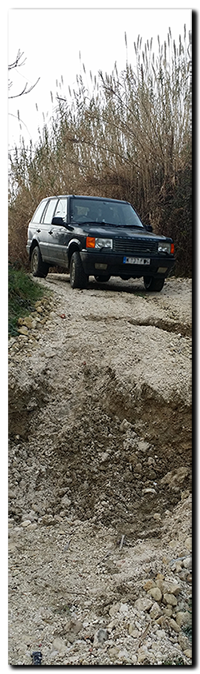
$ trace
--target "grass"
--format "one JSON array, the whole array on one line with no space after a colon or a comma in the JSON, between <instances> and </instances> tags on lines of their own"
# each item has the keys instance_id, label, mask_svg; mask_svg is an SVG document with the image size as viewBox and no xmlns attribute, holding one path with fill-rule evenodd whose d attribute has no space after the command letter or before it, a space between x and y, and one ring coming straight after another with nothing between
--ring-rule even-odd
<instances>
[{"instance_id":1,"label":"grass","mask_svg":"<svg viewBox=\"0 0 200 674\"><path fill-rule=\"evenodd\" d=\"M35 309L34 304L35 302L43 297L44 291L36 282L32 281L25 271L22 269L18 270L9 264L8 277L8 332L9 336L14 336L18 335L18 318L29 315Z\"/></svg>"}]
</instances>

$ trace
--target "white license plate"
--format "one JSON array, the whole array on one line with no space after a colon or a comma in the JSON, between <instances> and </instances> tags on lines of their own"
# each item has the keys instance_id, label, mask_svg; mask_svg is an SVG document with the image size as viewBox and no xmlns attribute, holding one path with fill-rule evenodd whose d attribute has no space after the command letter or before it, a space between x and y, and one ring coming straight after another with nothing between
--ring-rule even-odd
<instances>
[{"instance_id":1,"label":"white license plate","mask_svg":"<svg viewBox=\"0 0 200 674\"><path fill-rule=\"evenodd\" d=\"M123 259L123 263L129 264L144 265L149 265L150 263L150 258L142 258L128 257L124 256Z\"/></svg>"}]
</instances>

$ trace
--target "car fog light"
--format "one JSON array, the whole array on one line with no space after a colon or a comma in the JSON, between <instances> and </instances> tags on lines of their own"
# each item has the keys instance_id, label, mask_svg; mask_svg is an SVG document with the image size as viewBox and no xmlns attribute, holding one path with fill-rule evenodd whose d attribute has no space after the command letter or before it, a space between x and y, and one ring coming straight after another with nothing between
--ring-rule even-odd
<instances>
[{"instance_id":1,"label":"car fog light","mask_svg":"<svg viewBox=\"0 0 200 674\"><path fill-rule=\"evenodd\" d=\"M167 270L167 268L163 267L159 267L157 271L159 273L165 273Z\"/></svg>"},{"instance_id":2,"label":"car fog light","mask_svg":"<svg viewBox=\"0 0 200 674\"><path fill-rule=\"evenodd\" d=\"M106 270L108 265L107 264L99 263L95 263L95 268L97 269Z\"/></svg>"}]
</instances>

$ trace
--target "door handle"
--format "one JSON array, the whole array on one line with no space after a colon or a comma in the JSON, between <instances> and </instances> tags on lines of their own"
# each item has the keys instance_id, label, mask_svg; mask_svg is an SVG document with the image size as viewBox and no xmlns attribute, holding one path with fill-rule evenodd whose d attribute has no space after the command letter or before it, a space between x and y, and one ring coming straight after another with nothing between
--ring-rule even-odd
<instances>
[{"instance_id":1,"label":"door handle","mask_svg":"<svg viewBox=\"0 0 200 674\"><path fill-rule=\"evenodd\" d=\"M47 233L52 234L53 232L53 230L51 230Z\"/></svg>"},{"instance_id":2,"label":"door handle","mask_svg":"<svg viewBox=\"0 0 200 674\"><path fill-rule=\"evenodd\" d=\"M39 229L35 230L39 233L41 230Z\"/></svg>"}]
</instances>

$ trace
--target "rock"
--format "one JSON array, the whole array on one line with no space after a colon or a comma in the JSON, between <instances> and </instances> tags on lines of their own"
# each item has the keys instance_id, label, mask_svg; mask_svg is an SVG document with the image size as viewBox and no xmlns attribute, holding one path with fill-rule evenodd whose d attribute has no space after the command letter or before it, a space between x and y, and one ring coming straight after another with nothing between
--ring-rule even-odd
<instances>
[{"instance_id":1,"label":"rock","mask_svg":"<svg viewBox=\"0 0 200 674\"><path fill-rule=\"evenodd\" d=\"M144 590L147 591L154 587L155 587L155 585L154 581L153 581L150 579L146 581L143 586Z\"/></svg>"},{"instance_id":2,"label":"rock","mask_svg":"<svg viewBox=\"0 0 200 674\"><path fill-rule=\"evenodd\" d=\"M107 629L101 628L95 633L94 638L94 646L98 646L103 644L108 638L108 633Z\"/></svg>"},{"instance_id":3,"label":"rock","mask_svg":"<svg viewBox=\"0 0 200 674\"><path fill-rule=\"evenodd\" d=\"M148 651L146 647L145 646L141 646L138 650L137 656L138 660L138 663L141 663L148 658Z\"/></svg>"},{"instance_id":4,"label":"rock","mask_svg":"<svg viewBox=\"0 0 200 674\"><path fill-rule=\"evenodd\" d=\"M191 616L189 612L187 611L178 611L176 614L176 621L177 623L180 627L191 622Z\"/></svg>"},{"instance_id":5,"label":"rock","mask_svg":"<svg viewBox=\"0 0 200 674\"><path fill-rule=\"evenodd\" d=\"M163 596L163 599L164 603L168 604L172 606L176 606L177 604L177 600L175 596L174 595L174 594L165 593Z\"/></svg>"},{"instance_id":6,"label":"rock","mask_svg":"<svg viewBox=\"0 0 200 674\"><path fill-rule=\"evenodd\" d=\"M118 658L120 650L121 647L119 646L116 646L109 648L108 653L110 658L115 661L116 658Z\"/></svg>"},{"instance_id":7,"label":"rock","mask_svg":"<svg viewBox=\"0 0 200 674\"><path fill-rule=\"evenodd\" d=\"M66 652L67 648L65 643L62 638L57 638L53 641L52 648L59 652L60 655L64 655Z\"/></svg>"},{"instance_id":8,"label":"rock","mask_svg":"<svg viewBox=\"0 0 200 674\"><path fill-rule=\"evenodd\" d=\"M154 619L158 618L161 614L161 610L159 604L155 601L153 605L150 610L150 616L153 620Z\"/></svg>"},{"instance_id":9,"label":"rock","mask_svg":"<svg viewBox=\"0 0 200 674\"><path fill-rule=\"evenodd\" d=\"M189 648L183 651L183 652L186 657L190 659L192 658L192 650L193 649Z\"/></svg>"},{"instance_id":10,"label":"rock","mask_svg":"<svg viewBox=\"0 0 200 674\"><path fill-rule=\"evenodd\" d=\"M148 590L148 594L152 596L155 601L157 602L161 601L162 597L162 593L160 589L158 587L154 587Z\"/></svg>"},{"instance_id":11,"label":"rock","mask_svg":"<svg viewBox=\"0 0 200 674\"><path fill-rule=\"evenodd\" d=\"M153 516L156 521L160 521L161 519L161 515L158 513L154 513L154 515Z\"/></svg>"},{"instance_id":12,"label":"rock","mask_svg":"<svg viewBox=\"0 0 200 674\"><path fill-rule=\"evenodd\" d=\"M18 332L22 335L23 335L27 336L28 334L28 328L26 326L22 325L22 327L18 329Z\"/></svg>"},{"instance_id":13,"label":"rock","mask_svg":"<svg viewBox=\"0 0 200 674\"><path fill-rule=\"evenodd\" d=\"M141 597L136 600L134 606L140 611L147 611L152 607L153 603L153 601L147 597Z\"/></svg>"},{"instance_id":14,"label":"rock","mask_svg":"<svg viewBox=\"0 0 200 674\"><path fill-rule=\"evenodd\" d=\"M172 581L165 580L162 584L162 586L159 585L159 586L163 593L169 593L175 595L179 594L180 590L180 586L176 583Z\"/></svg>"},{"instance_id":15,"label":"rock","mask_svg":"<svg viewBox=\"0 0 200 674\"><path fill-rule=\"evenodd\" d=\"M192 559L191 555L187 557L183 560L183 564L184 568L189 569L191 570L192 568Z\"/></svg>"},{"instance_id":16,"label":"rock","mask_svg":"<svg viewBox=\"0 0 200 674\"><path fill-rule=\"evenodd\" d=\"M128 629L130 637L131 635L134 638L138 638L140 636L140 632L139 631L135 626L134 624L130 623Z\"/></svg>"},{"instance_id":17,"label":"rock","mask_svg":"<svg viewBox=\"0 0 200 674\"><path fill-rule=\"evenodd\" d=\"M21 522L21 526L24 528L29 527L27 526L31 525L31 520L29 519L27 520L23 520L25 521Z\"/></svg>"},{"instance_id":18,"label":"rock","mask_svg":"<svg viewBox=\"0 0 200 674\"><path fill-rule=\"evenodd\" d=\"M73 643L76 639L78 634L81 630L83 627L83 625L81 621L75 620L69 620L65 625L64 630L66 634L66 639L71 643Z\"/></svg>"},{"instance_id":19,"label":"rock","mask_svg":"<svg viewBox=\"0 0 200 674\"><path fill-rule=\"evenodd\" d=\"M61 500L61 502L62 506L69 507L71 505L71 501L68 496L67 493Z\"/></svg>"},{"instance_id":20,"label":"rock","mask_svg":"<svg viewBox=\"0 0 200 674\"><path fill-rule=\"evenodd\" d=\"M179 632L180 631L180 627L177 623L173 618L170 618L169 622L169 626L176 632Z\"/></svg>"},{"instance_id":21,"label":"rock","mask_svg":"<svg viewBox=\"0 0 200 674\"><path fill-rule=\"evenodd\" d=\"M119 611L120 607L120 603L119 602L117 603L112 605L110 609L109 608L109 612L110 616L112 616L116 615Z\"/></svg>"},{"instance_id":22,"label":"rock","mask_svg":"<svg viewBox=\"0 0 200 674\"><path fill-rule=\"evenodd\" d=\"M152 494L156 494L156 490L153 488L144 488L143 490L142 488L142 493L145 494L149 494L147 493Z\"/></svg>"},{"instance_id":23,"label":"rock","mask_svg":"<svg viewBox=\"0 0 200 674\"><path fill-rule=\"evenodd\" d=\"M169 617L171 617L173 612L173 611L172 607L165 607L163 610L163 614Z\"/></svg>"},{"instance_id":24,"label":"rock","mask_svg":"<svg viewBox=\"0 0 200 674\"><path fill-rule=\"evenodd\" d=\"M191 551L192 551L192 538L190 535L185 541L185 545L188 550Z\"/></svg>"}]
</instances>

